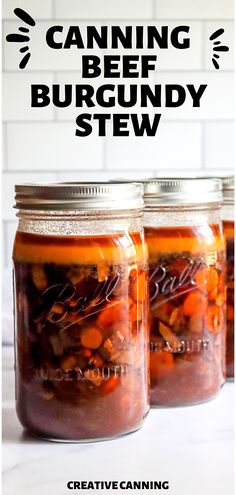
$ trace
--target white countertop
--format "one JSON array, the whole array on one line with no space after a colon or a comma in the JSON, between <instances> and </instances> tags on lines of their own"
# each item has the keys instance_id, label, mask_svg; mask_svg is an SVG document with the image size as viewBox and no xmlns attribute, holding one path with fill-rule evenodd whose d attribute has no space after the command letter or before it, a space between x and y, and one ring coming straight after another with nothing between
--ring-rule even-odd
<instances>
[{"instance_id":1,"label":"white countertop","mask_svg":"<svg viewBox=\"0 0 236 495\"><path fill-rule=\"evenodd\" d=\"M68 490L67 485L68 480L142 480L169 480L170 489L161 491L173 495L233 495L233 383L226 383L217 399L202 405L192 407L151 410L143 429L136 433L113 441L85 444L63 444L41 441L31 437L24 433L16 417L14 403L13 348L3 348L3 495L50 495L63 495L71 493L91 493L91 491ZM139 491L127 490L127 493L154 493L154 491ZM112 492L96 490L97 494ZM125 493L116 489L113 493Z\"/></svg>"}]
</instances>

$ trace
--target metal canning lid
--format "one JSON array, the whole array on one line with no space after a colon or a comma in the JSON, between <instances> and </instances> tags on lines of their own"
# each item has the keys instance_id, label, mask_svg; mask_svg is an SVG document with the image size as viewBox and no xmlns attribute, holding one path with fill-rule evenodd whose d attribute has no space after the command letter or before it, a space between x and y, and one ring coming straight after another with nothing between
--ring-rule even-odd
<instances>
[{"instance_id":1,"label":"metal canning lid","mask_svg":"<svg viewBox=\"0 0 236 495\"><path fill-rule=\"evenodd\" d=\"M143 181L144 187L144 198L145 206L169 206L173 205L177 206L186 205L204 204L217 203L222 201L222 183L220 179L198 178L157 178L153 179L148 179Z\"/></svg>"},{"instance_id":2,"label":"metal canning lid","mask_svg":"<svg viewBox=\"0 0 236 495\"><path fill-rule=\"evenodd\" d=\"M60 182L56 183L38 183L15 185L15 194L16 203L15 208L27 210L106 210L120 210L139 209L144 206L143 197L143 185L139 183L118 183L114 184L108 183L95 183L89 182L83 183L65 183Z\"/></svg>"},{"instance_id":3,"label":"metal canning lid","mask_svg":"<svg viewBox=\"0 0 236 495\"><path fill-rule=\"evenodd\" d=\"M234 191L235 187L234 182L234 176L228 176L226 177L222 177L221 180L222 180L223 194L224 201L227 202L232 203L234 200Z\"/></svg>"}]
</instances>

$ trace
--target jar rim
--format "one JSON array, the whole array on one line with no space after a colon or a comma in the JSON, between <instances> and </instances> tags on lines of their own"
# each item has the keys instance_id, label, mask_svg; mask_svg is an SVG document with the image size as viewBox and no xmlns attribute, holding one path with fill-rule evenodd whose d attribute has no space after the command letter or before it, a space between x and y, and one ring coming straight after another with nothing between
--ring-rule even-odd
<instances>
[{"instance_id":1,"label":"jar rim","mask_svg":"<svg viewBox=\"0 0 236 495\"><path fill-rule=\"evenodd\" d=\"M222 177L223 197L225 205L226 204L234 204L235 184L234 177L232 174L231 176L228 176Z\"/></svg>"},{"instance_id":2,"label":"jar rim","mask_svg":"<svg viewBox=\"0 0 236 495\"><path fill-rule=\"evenodd\" d=\"M46 183L27 183L15 185L15 197L16 203L14 207L21 210L71 210L121 210L140 209L144 207L143 192L143 185L137 182L127 183L120 182L114 184L107 182L50 182Z\"/></svg>"},{"instance_id":3,"label":"jar rim","mask_svg":"<svg viewBox=\"0 0 236 495\"><path fill-rule=\"evenodd\" d=\"M149 206L154 205L159 206L164 206L175 205L179 206L184 205L205 204L209 204L221 202L223 198L222 193L222 183L220 179L216 178L198 178L183 177L179 178L156 178L143 181L144 187L144 196L145 206Z\"/></svg>"}]
</instances>

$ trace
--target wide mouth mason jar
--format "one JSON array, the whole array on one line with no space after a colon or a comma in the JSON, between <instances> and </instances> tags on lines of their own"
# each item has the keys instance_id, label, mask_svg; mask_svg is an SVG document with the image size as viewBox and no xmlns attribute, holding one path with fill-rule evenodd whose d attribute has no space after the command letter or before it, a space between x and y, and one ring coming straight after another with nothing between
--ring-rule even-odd
<instances>
[{"instance_id":1,"label":"wide mouth mason jar","mask_svg":"<svg viewBox=\"0 0 236 495\"><path fill-rule=\"evenodd\" d=\"M223 228L226 241L227 275L226 277L227 281L227 330L226 353L226 376L230 379L234 378L234 234L235 236L234 227L234 176L222 178L223 186L223 206L222 210Z\"/></svg>"},{"instance_id":2,"label":"wide mouth mason jar","mask_svg":"<svg viewBox=\"0 0 236 495\"><path fill-rule=\"evenodd\" d=\"M225 380L225 244L222 230L220 206L222 200L221 181L216 179L163 179L145 180L144 185L145 211L143 221L149 254L150 319L151 349L150 365L151 383L151 404L161 406L179 406L196 404L213 398L219 391Z\"/></svg>"},{"instance_id":3,"label":"wide mouth mason jar","mask_svg":"<svg viewBox=\"0 0 236 495\"><path fill-rule=\"evenodd\" d=\"M140 428L149 410L149 387L148 366L149 362L148 313L148 273L147 256L141 219L143 204L143 186L139 184L57 183L53 184L28 184L16 186L16 207L19 211L19 223L14 245L15 337L16 351L16 404L18 417L22 425L32 433L50 440L67 441L87 441L108 439L135 431Z\"/></svg>"}]
</instances>

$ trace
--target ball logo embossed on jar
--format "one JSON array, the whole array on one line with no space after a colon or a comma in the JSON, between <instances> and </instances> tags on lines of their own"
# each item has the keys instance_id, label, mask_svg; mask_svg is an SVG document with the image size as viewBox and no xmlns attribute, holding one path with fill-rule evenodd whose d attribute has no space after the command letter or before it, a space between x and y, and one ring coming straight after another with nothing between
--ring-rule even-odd
<instances>
[{"instance_id":1,"label":"ball logo embossed on jar","mask_svg":"<svg viewBox=\"0 0 236 495\"><path fill-rule=\"evenodd\" d=\"M79 317L71 323L67 323L63 328L65 329L72 325L92 316L102 311L103 306L105 302L110 302L112 294L115 290L119 283L121 276L122 275L118 274L108 278L97 287L97 288L92 296L85 295L83 296L78 296L76 292L76 286L71 284L56 284L44 290L42 294L42 299L49 297L52 297L54 301L48 313L43 316L44 320L47 320L55 324L65 321L67 322L70 317L77 315ZM45 324L43 320L41 324ZM116 301L113 305L117 304Z\"/></svg>"},{"instance_id":2,"label":"ball logo embossed on jar","mask_svg":"<svg viewBox=\"0 0 236 495\"><path fill-rule=\"evenodd\" d=\"M193 260L187 260L183 259L184 268L176 275L170 275L166 267L161 265L159 265L154 269L152 271L149 278L150 296L151 309L153 309L157 306L163 304L163 302L156 301L156 296L159 294L167 295L170 300L178 296L178 290L186 288L186 292L189 292L197 287L196 275L201 269L205 264L203 260L199 260L196 264ZM153 300L156 303L152 304Z\"/></svg>"}]
</instances>

